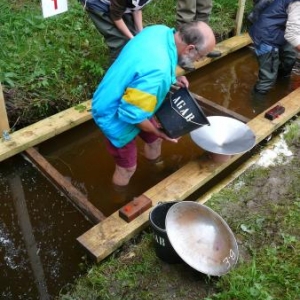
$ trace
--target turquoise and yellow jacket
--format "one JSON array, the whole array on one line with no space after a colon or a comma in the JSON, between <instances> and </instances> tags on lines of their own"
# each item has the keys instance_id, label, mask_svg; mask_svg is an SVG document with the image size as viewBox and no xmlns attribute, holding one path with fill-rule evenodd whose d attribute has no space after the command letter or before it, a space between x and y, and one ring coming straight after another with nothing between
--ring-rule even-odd
<instances>
[{"instance_id":1,"label":"turquoise and yellow jacket","mask_svg":"<svg viewBox=\"0 0 300 300\"><path fill-rule=\"evenodd\" d=\"M108 70L94 94L92 101L92 114L95 121L107 138L111 141L113 145L120 148L124 146L138 135L141 130L135 125L147 119L151 118L160 106L165 98L172 84L176 82L177 51L174 38L174 29L161 25L154 25L145 28L131 40L125 46L118 57Z\"/></svg>"}]
</instances>

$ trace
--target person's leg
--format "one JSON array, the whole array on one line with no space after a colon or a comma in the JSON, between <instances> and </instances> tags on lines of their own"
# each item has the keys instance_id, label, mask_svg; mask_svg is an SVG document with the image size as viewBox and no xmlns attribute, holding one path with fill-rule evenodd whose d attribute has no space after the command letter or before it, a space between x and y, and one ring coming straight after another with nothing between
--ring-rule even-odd
<instances>
[{"instance_id":1,"label":"person's leg","mask_svg":"<svg viewBox=\"0 0 300 300\"><path fill-rule=\"evenodd\" d=\"M213 5L212 0L196 0L196 11L195 20L198 21L202 21L208 24L209 24L209 17L210 17ZM207 54L207 57L214 58L220 57L222 54L220 51L215 49Z\"/></svg>"},{"instance_id":2,"label":"person's leg","mask_svg":"<svg viewBox=\"0 0 300 300\"><path fill-rule=\"evenodd\" d=\"M196 0L179 0L177 1L176 12L176 21L177 27L185 23L191 22L195 20L196 12Z\"/></svg>"},{"instance_id":3,"label":"person's leg","mask_svg":"<svg viewBox=\"0 0 300 300\"><path fill-rule=\"evenodd\" d=\"M104 38L106 43L110 50L111 62L115 60L119 53L128 41L128 38L123 35L115 25L110 18L108 14L104 13L104 12L87 9L87 12L90 18L99 32ZM133 34L136 34L132 14L125 14L123 18L125 23Z\"/></svg>"},{"instance_id":4,"label":"person's leg","mask_svg":"<svg viewBox=\"0 0 300 300\"><path fill-rule=\"evenodd\" d=\"M197 0L196 3L196 15L195 20L198 21L202 21L208 24L209 23L209 19L212 9L212 0Z\"/></svg>"},{"instance_id":5,"label":"person's leg","mask_svg":"<svg viewBox=\"0 0 300 300\"><path fill-rule=\"evenodd\" d=\"M156 162L160 158L161 152L162 139L156 136L155 134L143 131L141 131L139 135L141 139L145 142L144 149L144 154L145 156L148 160ZM153 126L158 126L154 119L153 118L149 120L155 125Z\"/></svg>"},{"instance_id":6,"label":"person's leg","mask_svg":"<svg viewBox=\"0 0 300 300\"><path fill-rule=\"evenodd\" d=\"M137 151L135 139L130 142L121 148L116 148L109 140L105 138L105 143L108 151L113 157L116 163L114 173L112 179L113 184L120 186L126 186L135 172L137 165Z\"/></svg>"},{"instance_id":7,"label":"person's leg","mask_svg":"<svg viewBox=\"0 0 300 300\"><path fill-rule=\"evenodd\" d=\"M144 151L145 157L149 160L153 162L156 162L160 161L161 150L162 140L163 139L159 138L158 139L151 143L145 143L144 147Z\"/></svg>"},{"instance_id":8,"label":"person's leg","mask_svg":"<svg viewBox=\"0 0 300 300\"><path fill-rule=\"evenodd\" d=\"M120 166L116 164L115 166L115 170L112 178L112 182L117 186L126 186L128 185L131 178L135 172L136 170L136 166L129 168L125 168Z\"/></svg>"},{"instance_id":9,"label":"person's leg","mask_svg":"<svg viewBox=\"0 0 300 300\"><path fill-rule=\"evenodd\" d=\"M254 90L256 92L263 94L265 94L272 88L276 81L278 71L279 63L279 52L275 49L272 50L264 53L257 56L259 67L258 79L255 85Z\"/></svg>"},{"instance_id":10,"label":"person's leg","mask_svg":"<svg viewBox=\"0 0 300 300\"><path fill-rule=\"evenodd\" d=\"M297 54L293 46L288 43L286 43L279 51L279 56L280 62L278 72L278 77L284 78L290 76L293 68L296 62L297 58Z\"/></svg>"}]
</instances>

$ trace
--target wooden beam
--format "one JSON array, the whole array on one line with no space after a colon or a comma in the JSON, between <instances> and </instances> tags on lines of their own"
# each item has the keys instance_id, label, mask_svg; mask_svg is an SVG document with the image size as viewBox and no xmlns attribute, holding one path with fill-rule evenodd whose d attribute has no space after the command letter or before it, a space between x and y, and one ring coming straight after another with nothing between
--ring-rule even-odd
<instances>
[{"instance_id":1,"label":"wooden beam","mask_svg":"<svg viewBox=\"0 0 300 300\"><path fill-rule=\"evenodd\" d=\"M242 48L252 43L252 41L248 33L244 33L244 34L230 38L221 42L216 45L215 50L217 50L221 52L221 56L216 58L209 58L207 57L200 61L194 63L195 69L198 69L212 62L221 58ZM181 68L179 67L178 66L176 72L177 76L186 74L188 73Z\"/></svg>"},{"instance_id":2,"label":"wooden beam","mask_svg":"<svg viewBox=\"0 0 300 300\"><path fill-rule=\"evenodd\" d=\"M70 108L57 114L26 127L19 130L10 134L10 141L0 141L0 162L4 160L29 148L39 144L57 135L70 129L91 119L90 106L91 108L91 100L84 102L79 106Z\"/></svg>"},{"instance_id":3,"label":"wooden beam","mask_svg":"<svg viewBox=\"0 0 300 300\"><path fill-rule=\"evenodd\" d=\"M246 123L250 121L250 119L236 112L230 110L216 103L198 95L192 93L194 97L199 103L200 105L208 110L210 109L214 114L215 115L222 116L226 116L234 118L241 121L241 122Z\"/></svg>"},{"instance_id":4,"label":"wooden beam","mask_svg":"<svg viewBox=\"0 0 300 300\"><path fill-rule=\"evenodd\" d=\"M4 131L9 131L10 128L8 119L6 109L4 97L1 83L0 81L0 136L2 136Z\"/></svg>"},{"instance_id":5,"label":"wooden beam","mask_svg":"<svg viewBox=\"0 0 300 300\"><path fill-rule=\"evenodd\" d=\"M250 119L226 108L212 101L205 98L194 93L190 92L190 93L194 98L195 100L199 102L199 105L203 108L211 115L225 116L232 117L244 123L246 123L251 120ZM176 86L172 86L172 93L180 88Z\"/></svg>"},{"instance_id":6,"label":"wooden beam","mask_svg":"<svg viewBox=\"0 0 300 300\"><path fill-rule=\"evenodd\" d=\"M238 5L238 9L236 17L236 22L235 35L240 35L241 33L242 26L244 13L245 9L245 4L246 0L239 0Z\"/></svg>"},{"instance_id":7,"label":"wooden beam","mask_svg":"<svg viewBox=\"0 0 300 300\"><path fill-rule=\"evenodd\" d=\"M243 155L235 155L228 161L221 163L216 163L209 160L204 156L196 160L191 161L179 170L163 180L159 183L144 193L144 195L151 199L154 206L161 201L165 201L184 200L195 191L201 187ZM125 242L149 225L149 209L141 215L129 223L120 218L117 211L102 222L96 225L76 239L96 261L100 261L109 255ZM264 118L264 112L248 122L248 126L252 129L256 137L256 144L260 142L285 123L294 116L300 112L300 88L299 88L278 102L285 107L285 112L278 118L272 121Z\"/></svg>"},{"instance_id":8,"label":"wooden beam","mask_svg":"<svg viewBox=\"0 0 300 300\"><path fill-rule=\"evenodd\" d=\"M39 152L33 148L30 148L25 151L25 155L48 179L70 199L74 206L80 210L86 218L87 217L92 223L96 224L104 220L105 216L89 201L85 195L80 192L77 188L72 185L72 183L59 173Z\"/></svg>"}]
</instances>

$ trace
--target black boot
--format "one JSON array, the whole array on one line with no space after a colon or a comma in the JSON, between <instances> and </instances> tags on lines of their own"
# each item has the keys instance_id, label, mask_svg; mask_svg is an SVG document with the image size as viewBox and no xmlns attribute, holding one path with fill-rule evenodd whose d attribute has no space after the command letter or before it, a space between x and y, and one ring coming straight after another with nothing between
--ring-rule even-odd
<instances>
[{"instance_id":1,"label":"black boot","mask_svg":"<svg viewBox=\"0 0 300 300\"><path fill-rule=\"evenodd\" d=\"M221 56L223 54L221 52L217 50L212 50L214 51L209 52L206 56L210 58L216 58Z\"/></svg>"}]
</instances>

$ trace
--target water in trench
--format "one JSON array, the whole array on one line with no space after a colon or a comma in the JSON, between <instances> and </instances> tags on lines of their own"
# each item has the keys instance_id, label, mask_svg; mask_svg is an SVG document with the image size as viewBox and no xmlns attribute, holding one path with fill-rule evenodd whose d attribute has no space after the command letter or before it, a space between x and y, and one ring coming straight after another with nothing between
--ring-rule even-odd
<instances>
[{"instance_id":1,"label":"water in trench","mask_svg":"<svg viewBox=\"0 0 300 300\"><path fill-rule=\"evenodd\" d=\"M0 262L1 271L0 278L0 299L27 299L53 299L52 296L57 295L62 287L79 275L81 271L79 264L83 262L82 257L86 254L75 242L76 238L92 226L55 187L49 184L48 180L43 176L28 162L19 156L1 162L0 181Z\"/></svg>"},{"instance_id":2,"label":"water in trench","mask_svg":"<svg viewBox=\"0 0 300 300\"><path fill-rule=\"evenodd\" d=\"M70 282L81 273L79 266L82 262L83 251L75 239L92 226L38 171L20 157L17 156L1 163L0 178L0 254L0 264L2 271L0 277L0 299L52 299L66 283ZM151 164L142 155L142 144L138 143L139 151L138 168L128 188L122 191L115 191L110 182L114 167L113 159L106 152L101 133L91 121L39 145L39 152L79 189L85 194L91 202L107 216L175 171L191 160L206 154L194 144L187 134L177 144L163 143L162 164ZM292 91L300 78L299 69L295 69L291 80L278 82L275 88L263 99L257 99L250 94L257 75L257 64L252 51L246 48L188 75L191 91L249 118L253 118L262 111Z\"/></svg>"}]
</instances>

